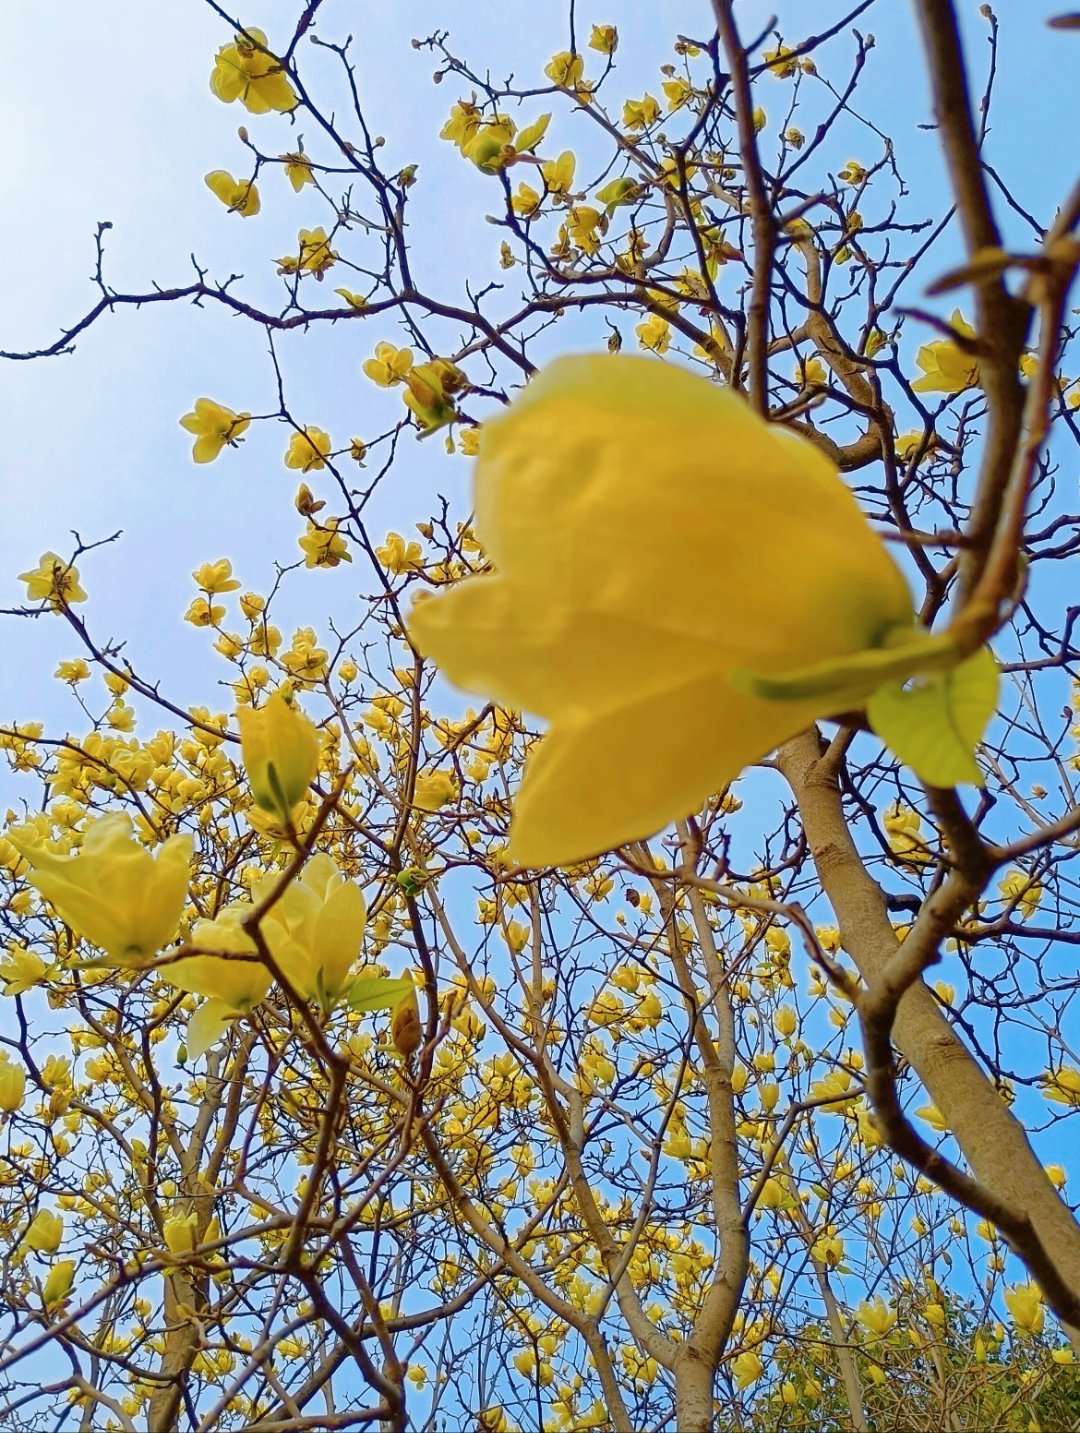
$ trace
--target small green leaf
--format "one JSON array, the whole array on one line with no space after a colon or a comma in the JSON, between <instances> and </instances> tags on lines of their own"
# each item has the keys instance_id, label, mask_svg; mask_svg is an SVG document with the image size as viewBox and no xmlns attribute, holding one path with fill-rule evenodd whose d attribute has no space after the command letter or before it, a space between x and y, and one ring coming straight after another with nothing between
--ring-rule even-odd
<instances>
[{"instance_id":1,"label":"small green leaf","mask_svg":"<svg viewBox=\"0 0 1080 1433\"><path fill-rule=\"evenodd\" d=\"M887 683L872 694L867 703L867 717L874 732L928 785L946 788L963 782L982 786L983 778L973 754L997 705L999 678L996 659L986 647L948 671L923 675L908 689L901 683Z\"/></svg>"},{"instance_id":2,"label":"small green leaf","mask_svg":"<svg viewBox=\"0 0 1080 1433\"><path fill-rule=\"evenodd\" d=\"M407 978L386 978L360 977L353 981L349 996L349 1008L354 1011L371 1012L395 1007L414 987L412 981Z\"/></svg>"},{"instance_id":3,"label":"small green leaf","mask_svg":"<svg viewBox=\"0 0 1080 1433\"><path fill-rule=\"evenodd\" d=\"M901 629L884 645L777 674L758 674L745 669L735 669L729 675L729 683L737 692L770 701L797 701L827 697L833 711L861 705L871 693L892 680L902 681L916 674L928 673L955 665L957 658L956 647L947 634L935 635L913 628Z\"/></svg>"}]
</instances>

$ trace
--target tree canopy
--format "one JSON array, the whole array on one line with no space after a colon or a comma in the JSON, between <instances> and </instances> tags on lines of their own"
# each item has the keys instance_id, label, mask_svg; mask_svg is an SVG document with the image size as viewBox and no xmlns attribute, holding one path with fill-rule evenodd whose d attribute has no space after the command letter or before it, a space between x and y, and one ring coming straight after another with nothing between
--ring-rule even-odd
<instances>
[{"instance_id":1,"label":"tree canopy","mask_svg":"<svg viewBox=\"0 0 1080 1433\"><path fill-rule=\"evenodd\" d=\"M98 531L73 534L58 511L2 616L43 654L65 636L48 712L27 712L15 681L0 716L7 816L0 838L4 954L0 960L0 1409L11 1428L631 1432L648 1429L1068 1429L1080 1422L1080 1232L1071 1197L1080 1060L1075 1028L1080 674L1069 563L1077 562L1075 313L1080 184L1036 214L994 148L995 90L1033 16L948 0L911 0L903 67L866 28L888 0L783 9L756 33L747 5L702 2L692 32L560 10L565 47L543 55L523 30L511 71L402 15L397 57L367 54L342 0L280 0L264 19L204 0L221 29L205 68L232 156L197 195L243 244L282 222L296 238L220 271L194 251L191 273L131 284L99 224L90 295L56 337L3 352L6 367L76 363L112 324L205 324L207 369L223 317L257 337L265 365L192 393L168 482L191 483L212 535L182 613L130 593L131 631L113 632L98 594L125 581L124 505L103 496ZM440 87L443 120L422 154L405 154L369 92L377 63ZM918 64L929 97L898 133L886 90ZM180 618L206 642L202 662L181 659ZM1070 59L1077 17L1058 16L1050 33ZM1047 80L1067 102L1067 60Z\"/></svg>"}]
</instances>

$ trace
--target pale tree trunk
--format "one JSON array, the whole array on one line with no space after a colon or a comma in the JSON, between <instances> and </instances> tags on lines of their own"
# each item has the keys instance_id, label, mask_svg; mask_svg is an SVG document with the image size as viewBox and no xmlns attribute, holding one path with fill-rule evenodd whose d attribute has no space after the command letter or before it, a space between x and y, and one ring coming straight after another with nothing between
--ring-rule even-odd
<instances>
[{"instance_id":1,"label":"pale tree trunk","mask_svg":"<svg viewBox=\"0 0 1080 1433\"><path fill-rule=\"evenodd\" d=\"M900 998L893 1030L894 1041L925 1086L976 1178L992 1193L1027 1217L1068 1285L1080 1290L1080 1227L1054 1187L1032 1149L1024 1129L1000 1097L993 1084L951 1026L925 984L920 979ZM784 745L778 763L794 794L822 888L835 913L843 945L867 982L879 974L900 945L890 920L883 891L867 870L844 819L837 770L822 761L821 737L815 728Z\"/></svg>"}]
</instances>

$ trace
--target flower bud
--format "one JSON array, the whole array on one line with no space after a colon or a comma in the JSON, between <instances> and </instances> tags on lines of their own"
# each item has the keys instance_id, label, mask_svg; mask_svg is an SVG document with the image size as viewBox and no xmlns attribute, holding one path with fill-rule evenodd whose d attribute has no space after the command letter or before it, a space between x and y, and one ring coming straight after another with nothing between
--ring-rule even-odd
<instances>
[{"instance_id":1,"label":"flower bud","mask_svg":"<svg viewBox=\"0 0 1080 1433\"><path fill-rule=\"evenodd\" d=\"M287 702L280 692L275 692L261 708L241 708L238 712L243 760L255 805L288 823L293 806L305 795L318 769L319 738L315 726Z\"/></svg>"},{"instance_id":2,"label":"flower bud","mask_svg":"<svg viewBox=\"0 0 1080 1433\"><path fill-rule=\"evenodd\" d=\"M394 1010L391 1023L391 1035L395 1049L405 1058L410 1057L419 1047L422 1042L423 1034L416 991L414 987L400 1002Z\"/></svg>"}]
</instances>

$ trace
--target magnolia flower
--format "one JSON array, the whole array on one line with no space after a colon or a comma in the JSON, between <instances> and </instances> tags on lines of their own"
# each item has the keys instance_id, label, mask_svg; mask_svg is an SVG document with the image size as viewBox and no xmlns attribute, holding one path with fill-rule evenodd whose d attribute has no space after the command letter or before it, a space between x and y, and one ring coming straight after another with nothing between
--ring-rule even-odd
<instances>
[{"instance_id":1,"label":"magnolia flower","mask_svg":"<svg viewBox=\"0 0 1080 1433\"><path fill-rule=\"evenodd\" d=\"M598 355L556 360L500 418L488 421L476 473L476 531L496 570L416 603L409 618L411 640L459 686L548 719L550 731L531 757L515 803L510 855L524 865L571 863L654 832L686 814L812 720L863 705L880 687L881 732L898 749L894 733L934 719L903 687L903 679L960 658L916 629L906 582L834 469L815 448L755 415L738 395L679 368L635 357ZM926 778L942 785L958 779L940 762ZM997 681L980 666L981 701Z\"/></svg>"},{"instance_id":2,"label":"magnolia flower","mask_svg":"<svg viewBox=\"0 0 1080 1433\"><path fill-rule=\"evenodd\" d=\"M50 1209L40 1209L24 1235L24 1243L29 1249L48 1255L55 1253L61 1243L63 1235L63 1217Z\"/></svg>"},{"instance_id":3,"label":"magnolia flower","mask_svg":"<svg viewBox=\"0 0 1080 1433\"><path fill-rule=\"evenodd\" d=\"M279 691L272 694L261 708L240 707L237 714L240 729L242 757L255 803L260 809L275 814L287 822L293 807L306 793L318 770L319 742L318 731L312 722L287 702Z\"/></svg>"},{"instance_id":4,"label":"magnolia flower","mask_svg":"<svg viewBox=\"0 0 1080 1433\"><path fill-rule=\"evenodd\" d=\"M977 384L979 380L978 360L949 339L932 342L919 348L915 362L923 371L922 376L912 383L912 390L919 392L940 392L948 394L958 393ZM950 324L957 333L968 339L975 339L975 331L958 310L954 310Z\"/></svg>"},{"instance_id":5,"label":"magnolia flower","mask_svg":"<svg viewBox=\"0 0 1080 1433\"><path fill-rule=\"evenodd\" d=\"M341 874L330 855L320 853L309 860L300 877L290 884L268 912L260 927L272 955L291 985L306 998L330 1005L344 990L352 967L358 957L366 923L366 906L360 889ZM279 877L270 875L255 886L252 894L257 905L274 889Z\"/></svg>"},{"instance_id":6,"label":"magnolia flower","mask_svg":"<svg viewBox=\"0 0 1080 1433\"><path fill-rule=\"evenodd\" d=\"M267 36L259 29L250 26L246 32L236 33L233 43L218 49L210 79L211 90L221 100L228 103L240 100L250 112L260 115L271 111L288 112L298 104L298 98L278 59L266 50Z\"/></svg>"},{"instance_id":7,"label":"magnolia flower","mask_svg":"<svg viewBox=\"0 0 1080 1433\"><path fill-rule=\"evenodd\" d=\"M151 962L158 951L176 936L188 889L192 843L190 836L174 836L165 841L154 855L131 837L131 820L124 814L103 815L87 827L79 855L60 856L26 840L12 836L12 842L33 869L28 878L65 921L79 935L105 951L111 965L136 969Z\"/></svg>"},{"instance_id":8,"label":"magnolia flower","mask_svg":"<svg viewBox=\"0 0 1080 1433\"><path fill-rule=\"evenodd\" d=\"M190 1059L197 1059L218 1040L232 1021L248 1012L266 997L272 982L272 975L259 959L256 944L243 928L241 921L253 908L245 903L224 908L215 920L200 920L194 925L188 945L204 953L187 956L161 967L158 973L166 981L182 990L206 997L189 1021L185 1042Z\"/></svg>"}]
</instances>

